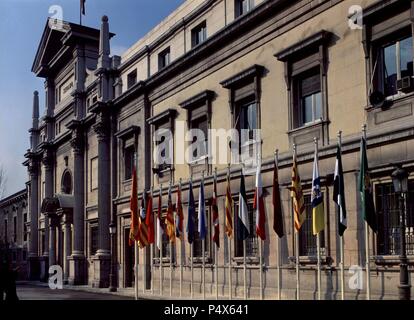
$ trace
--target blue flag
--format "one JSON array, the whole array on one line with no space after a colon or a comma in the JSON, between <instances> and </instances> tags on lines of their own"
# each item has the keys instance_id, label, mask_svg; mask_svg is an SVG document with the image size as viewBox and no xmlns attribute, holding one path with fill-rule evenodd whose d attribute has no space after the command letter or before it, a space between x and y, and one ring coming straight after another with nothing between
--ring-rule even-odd
<instances>
[{"instance_id":1,"label":"blue flag","mask_svg":"<svg viewBox=\"0 0 414 320\"><path fill-rule=\"evenodd\" d=\"M194 224L195 212L195 205L193 192L192 187L192 183L190 180L189 187L189 194L188 211L187 230L187 237L189 244L193 243L194 239L194 232L195 228Z\"/></svg>"},{"instance_id":2,"label":"blue flag","mask_svg":"<svg viewBox=\"0 0 414 320\"><path fill-rule=\"evenodd\" d=\"M201 181L200 189L199 194L198 218L198 225L199 239L204 240L206 236L207 232L206 223L206 211L205 207L204 186L204 181Z\"/></svg>"}]
</instances>

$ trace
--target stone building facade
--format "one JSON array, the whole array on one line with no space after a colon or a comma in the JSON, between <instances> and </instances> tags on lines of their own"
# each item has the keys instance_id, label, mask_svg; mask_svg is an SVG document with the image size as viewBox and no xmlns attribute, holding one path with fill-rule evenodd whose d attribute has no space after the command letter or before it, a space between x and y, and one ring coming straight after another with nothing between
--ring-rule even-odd
<instances>
[{"instance_id":1,"label":"stone building facade","mask_svg":"<svg viewBox=\"0 0 414 320\"><path fill-rule=\"evenodd\" d=\"M196 200L202 174L204 172L206 199L211 199L214 170L217 166L217 188L221 247L215 260L210 205L207 201L208 235L205 248L207 296L214 296L214 269L218 267L219 296L227 296L230 283L228 269L231 263L233 297L243 297L243 245L235 238L227 238L224 232L225 215L224 210L228 154L221 163L213 163L204 153L195 155L198 161L184 162L183 134L190 129L261 129L259 152L261 158L267 220L267 238L263 245L264 298L277 298L277 260L280 256L281 298L294 299L296 288L294 233L290 189L293 142L297 147L297 159L304 190L307 218L299 240L301 298L316 298L316 242L312 235L310 203L314 138L318 138L321 178L326 224L321 240L323 298L330 299L340 298L339 241L337 234L337 214L333 200L333 181L338 131L342 131L343 158L348 217L348 228L344 237L346 280L351 266L365 266L364 224L360 212L358 184L360 128L367 124L368 157L372 175L379 228L378 234L369 233L372 298L396 298L398 290L399 208L389 175L397 164L412 172L414 164L413 115L413 47L414 1L360 0L363 20L357 27L348 20L355 1L269 0L188 0L121 56L111 56L108 18L103 16L100 30L65 22L47 21L32 69L36 76L45 78L46 112L40 119L38 93L34 94L30 149L26 154L29 177L28 185L30 216L29 274L32 279L47 279L48 265L61 264L67 283L108 287L111 278L120 289L133 286L134 250L128 245L132 167L136 158L138 171L139 204L144 190L154 192L154 214L158 206L157 197L161 188L165 213L167 202L167 190L170 182L174 199L181 180L184 208L186 213L189 181L192 176ZM160 284L168 289L170 258L173 263L173 296L179 295L179 265L183 264L183 295L189 297L190 283L190 245L178 239L171 252L165 238L162 259L164 274L160 282L160 252L154 245L139 251L139 285L145 290L160 291ZM255 217L252 206L256 178L247 175L246 188L252 233L247 241L248 283L248 298L259 298L259 245L254 229ZM274 151L279 149L279 169L285 236L278 242L272 228L272 182ZM414 251L413 177L411 173L407 203L407 243L411 276ZM201 296L201 246L197 236L193 253L195 296ZM169 129L174 141L160 152L174 161L160 164L154 160L160 150L159 129ZM231 187L237 209L241 163L233 163L231 167ZM365 288L354 290L346 287L346 299L365 298ZM220 141L218 145L228 145L228 140Z\"/></svg>"},{"instance_id":2,"label":"stone building facade","mask_svg":"<svg viewBox=\"0 0 414 320\"><path fill-rule=\"evenodd\" d=\"M27 200L27 191L25 189L0 200L0 259L7 261L13 268L19 267L18 277L22 280L27 278L27 261L29 230L29 221Z\"/></svg>"}]
</instances>

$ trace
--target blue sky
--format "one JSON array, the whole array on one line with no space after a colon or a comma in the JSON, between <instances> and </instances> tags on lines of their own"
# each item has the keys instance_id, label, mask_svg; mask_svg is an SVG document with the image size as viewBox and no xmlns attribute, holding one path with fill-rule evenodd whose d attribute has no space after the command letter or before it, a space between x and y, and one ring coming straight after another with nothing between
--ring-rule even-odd
<instances>
[{"instance_id":1,"label":"blue sky","mask_svg":"<svg viewBox=\"0 0 414 320\"><path fill-rule=\"evenodd\" d=\"M30 71L35 54L49 13L49 8L54 5L62 6L64 20L79 23L79 0L0 0L0 7L0 163L6 171L7 181L4 197L24 188L27 180L27 170L21 164L24 160L24 154L29 146L29 137L28 130L31 124L33 91L37 89L40 93L41 116L44 109L43 79L37 79ZM138 40L181 4L185 0L86 0L86 15L82 19L82 24L92 27L99 28L101 16L105 14L109 16L110 31L116 33L116 37L111 40L112 54L119 54Z\"/></svg>"}]
</instances>

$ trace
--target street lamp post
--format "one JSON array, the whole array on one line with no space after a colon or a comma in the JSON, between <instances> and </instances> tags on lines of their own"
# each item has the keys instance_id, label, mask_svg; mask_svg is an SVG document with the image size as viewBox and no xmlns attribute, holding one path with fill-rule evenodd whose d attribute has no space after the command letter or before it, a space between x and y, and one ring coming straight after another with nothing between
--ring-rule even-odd
<instances>
[{"instance_id":1,"label":"street lamp post","mask_svg":"<svg viewBox=\"0 0 414 320\"><path fill-rule=\"evenodd\" d=\"M118 290L117 289L115 281L116 280L115 273L116 273L115 266L115 257L114 259L115 250L114 246L115 242L116 228L116 224L112 222L109 226L110 237L111 245L111 262L109 280L110 284L109 287L109 291L111 292L115 292Z\"/></svg>"},{"instance_id":2,"label":"street lamp post","mask_svg":"<svg viewBox=\"0 0 414 320\"><path fill-rule=\"evenodd\" d=\"M398 166L391 175L393 182L395 192L399 194L400 212L400 255L400 283L398 287L399 289L399 300L410 300L411 294L411 288L408 271L408 262L406 252L406 241L405 237L406 221L406 196L408 189L408 175L407 171L400 166Z\"/></svg>"}]
</instances>

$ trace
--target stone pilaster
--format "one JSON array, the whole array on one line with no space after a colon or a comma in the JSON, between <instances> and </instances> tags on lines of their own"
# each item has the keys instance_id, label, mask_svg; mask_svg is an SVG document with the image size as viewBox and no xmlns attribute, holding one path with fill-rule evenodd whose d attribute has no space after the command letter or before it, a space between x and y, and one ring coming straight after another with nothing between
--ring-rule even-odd
<instances>
[{"instance_id":1,"label":"stone pilaster","mask_svg":"<svg viewBox=\"0 0 414 320\"><path fill-rule=\"evenodd\" d=\"M73 285L80 285L85 284L86 278L86 268L84 248L84 216L85 212L84 199L85 194L84 189L84 145L84 133L80 121L74 120L68 126L72 131L72 137L71 144L74 156L74 201L73 218L74 236L73 251L69 258L69 283Z\"/></svg>"},{"instance_id":2,"label":"stone pilaster","mask_svg":"<svg viewBox=\"0 0 414 320\"><path fill-rule=\"evenodd\" d=\"M30 175L30 230L29 245L28 266L29 270L28 271L30 280L39 280L39 264L38 233L38 220L39 212L38 214L39 206L38 200L39 198L39 164L35 159L31 159L31 161L28 166L28 170Z\"/></svg>"}]
</instances>

